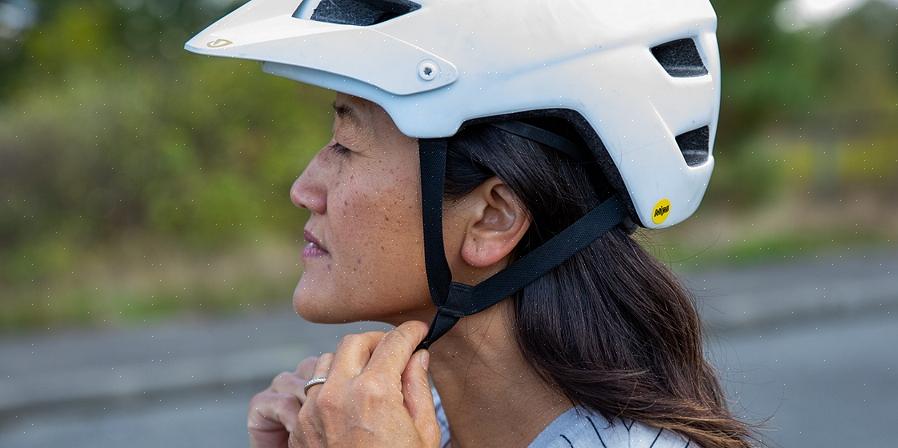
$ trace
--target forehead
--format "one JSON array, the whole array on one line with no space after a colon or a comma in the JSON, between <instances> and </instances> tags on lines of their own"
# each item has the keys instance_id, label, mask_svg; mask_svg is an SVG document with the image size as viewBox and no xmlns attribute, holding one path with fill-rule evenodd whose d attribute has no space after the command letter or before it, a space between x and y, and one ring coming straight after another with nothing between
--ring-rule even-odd
<instances>
[{"instance_id":1,"label":"forehead","mask_svg":"<svg viewBox=\"0 0 898 448\"><path fill-rule=\"evenodd\" d=\"M332 104L336 117L357 128L364 128L372 125L372 102L363 99L349 95L338 93Z\"/></svg>"},{"instance_id":2,"label":"forehead","mask_svg":"<svg viewBox=\"0 0 898 448\"><path fill-rule=\"evenodd\" d=\"M376 139L386 145L400 143L404 140L414 140L402 134L398 129L387 112L378 104L362 98L338 92L332 104L335 112L334 126L336 131L338 126L362 138L369 138Z\"/></svg>"}]
</instances>

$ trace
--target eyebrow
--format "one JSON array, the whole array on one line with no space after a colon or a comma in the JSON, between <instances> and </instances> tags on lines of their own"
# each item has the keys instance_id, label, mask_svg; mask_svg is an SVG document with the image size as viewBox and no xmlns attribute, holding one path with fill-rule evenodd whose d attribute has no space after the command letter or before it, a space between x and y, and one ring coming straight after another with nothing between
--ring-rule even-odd
<instances>
[{"instance_id":1,"label":"eyebrow","mask_svg":"<svg viewBox=\"0 0 898 448\"><path fill-rule=\"evenodd\" d=\"M359 114L355 109L348 105L344 104L337 104L335 100L332 104L332 107L338 117L349 121L353 124L358 127L362 127L363 120L361 118Z\"/></svg>"}]
</instances>

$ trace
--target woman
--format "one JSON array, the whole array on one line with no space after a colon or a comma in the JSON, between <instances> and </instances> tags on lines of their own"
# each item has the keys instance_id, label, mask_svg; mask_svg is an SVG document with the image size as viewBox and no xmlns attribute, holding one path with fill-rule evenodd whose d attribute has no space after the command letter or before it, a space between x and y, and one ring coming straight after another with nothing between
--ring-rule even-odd
<instances>
[{"instance_id":1,"label":"woman","mask_svg":"<svg viewBox=\"0 0 898 448\"><path fill-rule=\"evenodd\" d=\"M650 256L630 236L637 227L662 228L683 221L697 209L713 168L712 146L719 105L719 68L715 37L716 17L707 0L578 1L344 0L253 0L194 37L185 48L198 53L261 60L265 71L336 91L333 139L314 158L290 189L293 203L312 212L305 229L304 272L292 299L297 313L311 322L332 323L373 320L396 325L394 331L348 335L333 352L302 361L295 372L281 373L250 405L249 426L252 446L467 446L746 447L753 435L729 413L715 374L703 357L700 323L688 292L665 266Z\"/></svg>"}]
</instances>

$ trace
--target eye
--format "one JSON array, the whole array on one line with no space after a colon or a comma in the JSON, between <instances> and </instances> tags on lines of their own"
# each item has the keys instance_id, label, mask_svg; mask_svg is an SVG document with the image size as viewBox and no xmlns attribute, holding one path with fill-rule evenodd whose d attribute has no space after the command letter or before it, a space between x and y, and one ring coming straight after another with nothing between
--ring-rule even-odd
<instances>
[{"instance_id":1,"label":"eye","mask_svg":"<svg viewBox=\"0 0 898 448\"><path fill-rule=\"evenodd\" d=\"M337 154L341 156L345 156L349 155L350 152L351 154L351 150L340 144L336 142L332 143L328 148Z\"/></svg>"}]
</instances>

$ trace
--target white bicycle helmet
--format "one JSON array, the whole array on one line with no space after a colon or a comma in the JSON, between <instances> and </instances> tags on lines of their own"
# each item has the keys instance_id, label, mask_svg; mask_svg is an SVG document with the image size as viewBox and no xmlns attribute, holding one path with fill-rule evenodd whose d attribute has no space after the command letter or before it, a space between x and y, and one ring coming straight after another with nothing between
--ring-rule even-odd
<instances>
[{"instance_id":1,"label":"white bicycle helmet","mask_svg":"<svg viewBox=\"0 0 898 448\"><path fill-rule=\"evenodd\" d=\"M480 312L545 274L618 224L660 229L684 221L698 208L714 168L713 147L720 105L720 66L716 35L717 16L708 0L408 0L251 0L190 39L184 48L196 53L261 61L265 72L367 99L383 107L403 134L419 139L427 273L432 299L439 309L422 348L426 348L464 316ZM540 247L475 287L452 282L443 251L441 217L446 143L465 123L485 122L579 158L589 157L618 193ZM564 119L576 130L582 144L518 120L532 115Z\"/></svg>"}]
</instances>

